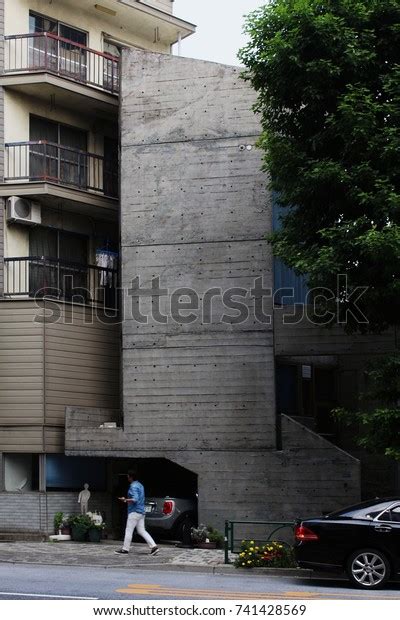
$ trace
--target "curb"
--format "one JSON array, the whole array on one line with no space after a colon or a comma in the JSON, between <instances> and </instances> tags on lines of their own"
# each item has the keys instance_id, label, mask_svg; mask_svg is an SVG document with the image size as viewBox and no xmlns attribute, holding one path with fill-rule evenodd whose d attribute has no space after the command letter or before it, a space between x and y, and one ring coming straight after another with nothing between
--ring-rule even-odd
<instances>
[{"instance_id":1,"label":"curb","mask_svg":"<svg viewBox=\"0 0 400 620\"><path fill-rule=\"evenodd\" d=\"M307 569L251 568L253 569L237 569L232 565L216 565L212 566L200 565L174 564L158 564L154 563L145 565L141 564L120 564L116 565L80 563L81 564L73 564L73 567L114 570L129 570L138 569L145 571L178 572L198 573L220 575L255 575L267 577L288 577L310 579L317 576L311 570ZM0 558L0 564L24 565L35 566L65 566L65 563L55 562L48 564L44 562L27 561L5 560Z\"/></svg>"}]
</instances>

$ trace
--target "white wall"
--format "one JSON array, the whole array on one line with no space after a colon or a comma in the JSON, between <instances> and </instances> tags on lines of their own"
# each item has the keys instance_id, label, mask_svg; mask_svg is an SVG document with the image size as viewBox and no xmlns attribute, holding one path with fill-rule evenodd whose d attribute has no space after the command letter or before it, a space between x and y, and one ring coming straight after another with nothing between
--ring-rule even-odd
<instances>
[{"instance_id":1,"label":"white wall","mask_svg":"<svg viewBox=\"0 0 400 620\"><path fill-rule=\"evenodd\" d=\"M95 2L79 1L69 3L62 0L53 0L51 4L46 0L5 0L5 34L9 35L29 33L29 10L33 11L53 18L66 24L79 28L88 32L88 47L103 52L103 33L106 33L112 37L131 45L151 50L169 53L169 47L160 43L155 43L153 38L149 39L144 32L139 29L135 15L135 11L131 9L123 13L129 15L130 21L114 18L94 9Z\"/></svg>"},{"instance_id":2,"label":"white wall","mask_svg":"<svg viewBox=\"0 0 400 620\"><path fill-rule=\"evenodd\" d=\"M78 110L66 109L60 106L52 108L51 104L39 99L35 99L20 93L6 89L5 94L4 109L5 119L5 143L12 142L29 141L29 124L30 114L32 114L82 129L89 132L88 139L88 150L99 155L103 155L104 151L103 145L105 136L117 138L117 130L115 126L106 123L100 119L93 119L93 117L86 116L83 110Z\"/></svg>"}]
</instances>

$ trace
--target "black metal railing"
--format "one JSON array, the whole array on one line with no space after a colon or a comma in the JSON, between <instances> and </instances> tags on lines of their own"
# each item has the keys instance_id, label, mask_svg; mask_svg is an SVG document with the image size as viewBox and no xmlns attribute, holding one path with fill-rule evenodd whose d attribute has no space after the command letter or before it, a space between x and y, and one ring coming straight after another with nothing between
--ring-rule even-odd
<instances>
[{"instance_id":1,"label":"black metal railing","mask_svg":"<svg viewBox=\"0 0 400 620\"><path fill-rule=\"evenodd\" d=\"M44 297L90 305L100 305L108 308L117 309L118 305L118 270L90 265L84 265L79 263L46 257L29 256L29 257L4 258L4 296L12 298L31 298L40 299Z\"/></svg>"},{"instance_id":2,"label":"black metal railing","mask_svg":"<svg viewBox=\"0 0 400 620\"><path fill-rule=\"evenodd\" d=\"M224 560L225 564L230 564L229 553L239 553L240 543L245 534L247 536L250 528L252 532L252 538L256 544L266 543L272 540L272 537L286 529L285 538L289 538L290 541L293 537L293 530L295 523L294 521L252 521L248 520L238 521L225 521L224 552ZM240 537L234 534L241 528Z\"/></svg>"},{"instance_id":3,"label":"black metal railing","mask_svg":"<svg viewBox=\"0 0 400 620\"><path fill-rule=\"evenodd\" d=\"M5 165L5 182L18 181L45 181L89 191L94 191L110 197L118 197L118 171L117 162L113 159L87 152L44 140L5 144L5 151L6 158Z\"/></svg>"},{"instance_id":4,"label":"black metal railing","mask_svg":"<svg viewBox=\"0 0 400 620\"><path fill-rule=\"evenodd\" d=\"M5 73L24 73L49 72L80 83L98 88L113 94L119 94L119 59L111 54L99 52L77 43L51 33L34 33L30 34L14 35L5 37Z\"/></svg>"}]
</instances>

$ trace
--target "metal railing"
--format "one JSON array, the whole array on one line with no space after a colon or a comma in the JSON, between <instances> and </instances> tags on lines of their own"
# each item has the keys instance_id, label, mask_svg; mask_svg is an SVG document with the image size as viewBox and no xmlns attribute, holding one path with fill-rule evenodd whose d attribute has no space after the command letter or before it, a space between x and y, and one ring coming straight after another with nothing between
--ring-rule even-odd
<instances>
[{"instance_id":1,"label":"metal railing","mask_svg":"<svg viewBox=\"0 0 400 620\"><path fill-rule=\"evenodd\" d=\"M13 257L4 259L4 296L11 298L32 298L36 299L49 298L89 305L98 305L117 310L118 304L118 270L90 265L84 265L79 263L46 257L28 256L30 257Z\"/></svg>"},{"instance_id":2,"label":"metal railing","mask_svg":"<svg viewBox=\"0 0 400 620\"><path fill-rule=\"evenodd\" d=\"M274 534L284 529L289 528L293 530L295 523L294 521L289 522L267 521L245 521L225 521L224 552L224 563L229 565L229 553L236 553L238 550L235 545L243 540L243 535L239 538L235 538L235 525L252 526L262 526L262 538L258 538L254 533L254 527L251 529L253 530L252 539L257 543L266 543L271 540ZM265 525L268 527L264 529Z\"/></svg>"},{"instance_id":3,"label":"metal railing","mask_svg":"<svg viewBox=\"0 0 400 620\"><path fill-rule=\"evenodd\" d=\"M5 165L5 182L18 181L45 181L73 187L89 191L94 191L110 197L118 197L118 173L117 162L99 155L82 151L44 140L5 144L5 151L6 158Z\"/></svg>"},{"instance_id":4,"label":"metal railing","mask_svg":"<svg viewBox=\"0 0 400 620\"><path fill-rule=\"evenodd\" d=\"M119 94L119 58L107 53L99 52L59 36L52 33L34 33L30 34L14 35L5 37L5 73L24 73L47 72L115 94Z\"/></svg>"}]
</instances>

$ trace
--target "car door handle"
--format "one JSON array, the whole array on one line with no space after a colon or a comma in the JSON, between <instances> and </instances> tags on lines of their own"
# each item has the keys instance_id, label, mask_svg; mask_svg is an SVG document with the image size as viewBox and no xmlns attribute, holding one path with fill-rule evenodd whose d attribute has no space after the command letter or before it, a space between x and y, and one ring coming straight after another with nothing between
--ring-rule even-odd
<instances>
[{"instance_id":1,"label":"car door handle","mask_svg":"<svg viewBox=\"0 0 400 620\"><path fill-rule=\"evenodd\" d=\"M392 531L392 527L390 526L376 526L374 527L375 531L383 533L389 533Z\"/></svg>"}]
</instances>

